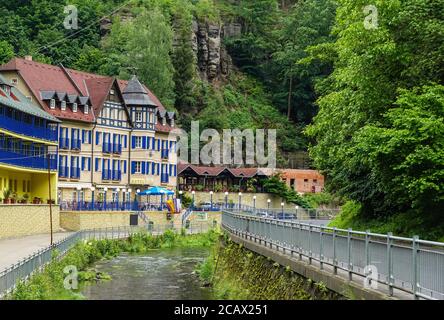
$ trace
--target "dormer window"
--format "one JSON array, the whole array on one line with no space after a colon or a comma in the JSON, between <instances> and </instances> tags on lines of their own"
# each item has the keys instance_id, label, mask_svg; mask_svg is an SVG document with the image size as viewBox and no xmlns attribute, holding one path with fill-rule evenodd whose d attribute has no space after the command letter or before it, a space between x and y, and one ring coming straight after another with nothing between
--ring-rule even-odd
<instances>
[{"instance_id":1,"label":"dormer window","mask_svg":"<svg viewBox=\"0 0 444 320\"><path fill-rule=\"evenodd\" d=\"M164 118L166 117L162 118L162 125L165 126L166 124L166 118Z\"/></svg>"},{"instance_id":2,"label":"dormer window","mask_svg":"<svg viewBox=\"0 0 444 320\"><path fill-rule=\"evenodd\" d=\"M12 78L11 80L11 84L15 86L18 84L18 79L16 78Z\"/></svg>"},{"instance_id":3,"label":"dormer window","mask_svg":"<svg viewBox=\"0 0 444 320\"><path fill-rule=\"evenodd\" d=\"M77 112L78 110L78 104L77 103L73 103L72 108L73 112Z\"/></svg>"},{"instance_id":4,"label":"dormer window","mask_svg":"<svg viewBox=\"0 0 444 320\"><path fill-rule=\"evenodd\" d=\"M115 93L115 92L112 88L110 91L110 95L114 95Z\"/></svg>"},{"instance_id":5,"label":"dormer window","mask_svg":"<svg viewBox=\"0 0 444 320\"><path fill-rule=\"evenodd\" d=\"M89 112L89 105L86 104L84 107L84 114L88 114Z\"/></svg>"},{"instance_id":6,"label":"dormer window","mask_svg":"<svg viewBox=\"0 0 444 320\"><path fill-rule=\"evenodd\" d=\"M55 99L51 99L50 102L50 107L51 109L55 109L56 104Z\"/></svg>"},{"instance_id":7,"label":"dormer window","mask_svg":"<svg viewBox=\"0 0 444 320\"><path fill-rule=\"evenodd\" d=\"M66 110L66 101L61 101L61 110L64 111Z\"/></svg>"}]
</instances>

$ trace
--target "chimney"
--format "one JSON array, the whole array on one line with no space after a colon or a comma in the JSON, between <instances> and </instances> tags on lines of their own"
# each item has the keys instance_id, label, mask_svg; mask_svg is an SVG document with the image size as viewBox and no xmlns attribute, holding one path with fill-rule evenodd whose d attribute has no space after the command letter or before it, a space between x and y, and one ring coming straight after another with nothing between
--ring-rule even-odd
<instances>
[{"instance_id":1,"label":"chimney","mask_svg":"<svg viewBox=\"0 0 444 320\"><path fill-rule=\"evenodd\" d=\"M31 55L27 55L23 58L28 61L33 61L33 57Z\"/></svg>"}]
</instances>

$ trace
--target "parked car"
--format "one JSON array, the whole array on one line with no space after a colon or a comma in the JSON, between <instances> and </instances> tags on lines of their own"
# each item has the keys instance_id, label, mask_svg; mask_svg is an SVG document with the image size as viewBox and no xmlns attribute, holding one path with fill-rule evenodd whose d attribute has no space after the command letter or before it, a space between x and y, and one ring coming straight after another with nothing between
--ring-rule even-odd
<instances>
[{"instance_id":1,"label":"parked car","mask_svg":"<svg viewBox=\"0 0 444 320\"><path fill-rule=\"evenodd\" d=\"M283 214L282 212L275 215L276 220L277 219L282 220L293 220L297 219L297 216L295 214L287 213L284 212Z\"/></svg>"}]
</instances>

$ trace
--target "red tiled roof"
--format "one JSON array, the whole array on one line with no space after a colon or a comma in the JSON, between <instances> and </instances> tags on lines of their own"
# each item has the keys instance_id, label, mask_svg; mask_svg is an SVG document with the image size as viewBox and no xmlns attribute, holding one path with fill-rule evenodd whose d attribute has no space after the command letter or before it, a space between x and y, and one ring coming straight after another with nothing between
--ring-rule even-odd
<instances>
[{"instance_id":1,"label":"red tiled roof","mask_svg":"<svg viewBox=\"0 0 444 320\"><path fill-rule=\"evenodd\" d=\"M44 110L56 117L63 119L83 121L86 122L94 122L96 116L99 114L104 102L115 79L111 77L99 75L67 68L45 64L20 58L15 58L0 67L0 71L18 71ZM66 93L70 95L89 96L92 104L92 112L85 114L81 112L74 113L69 107L64 112L58 108L54 109L50 109L41 97L40 91L54 91ZM145 86L151 100L157 104L160 110L166 110L158 98ZM165 132L169 132L173 129L168 125L162 126L161 124L156 126L156 131ZM121 80L116 80L121 92L126 86L129 81Z\"/></svg>"},{"instance_id":2,"label":"red tiled roof","mask_svg":"<svg viewBox=\"0 0 444 320\"><path fill-rule=\"evenodd\" d=\"M242 177L250 178L255 176L259 173L257 168L230 168L219 166L214 167L202 166L193 165L189 164L179 163L178 166L178 175L189 168L195 172L199 175L206 176L216 176L220 175L223 171L227 170L235 177L241 178Z\"/></svg>"}]
</instances>

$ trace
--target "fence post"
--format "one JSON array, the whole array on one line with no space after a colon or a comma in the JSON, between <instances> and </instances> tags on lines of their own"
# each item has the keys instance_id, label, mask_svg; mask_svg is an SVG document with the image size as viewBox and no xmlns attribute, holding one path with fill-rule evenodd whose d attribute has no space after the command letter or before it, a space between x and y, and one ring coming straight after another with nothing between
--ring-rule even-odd
<instances>
[{"instance_id":1,"label":"fence post","mask_svg":"<svg viewBox=\"0 0 444 320\"><path fill-rule=\"evenodd\" d=\"M311 266L312 262L312 242L311 240L312 226L310 222L309 227L309 238L308 236L309 244L309 263Z\"/></svg>"},{"instance_id":2,"label":"fence post","mask_svg":"<svg viewBox=\"0 0 444 320\"><path fill-rule=\"evenodd\" d=\"M353 266L351 260L351 234L352 230L350 227L348 230L347 237L348 259L348 273L349 281L352 281L352 274Z\"/></svg>"},{"instance_id":3,"label":"fence post","mask_svg":"<svg viewBox=\"0 0 444 320\"><path fill-rule=\"evenodd\" d=\"M298 246L299 256L299 260L302 261L302 248L301 241L302 231L302 227L301 223L298 223Z\"/></svg>"},{"instance_id":4,"label":"fence post","mask_svg":"<svg viewBox=\"0 0 444 320\"><path fill-rule=\"evenodd\" d=\"M390 231L387 235L387 259L388 269L387 267L388 273L388 281L389 295L393 297L393 275L392 256L392 247L393 241L392 237L393 235Z\"/></svg>"},{"instance_id":5,"label":"fence post","mask_svg":"<svg viewBox=\"0 0 444 320\"><path fill-rule=\"evenodd\" d=\"M323 228L324 227L320 226L320 249L319 253L320 263L320 270L323 270Z\"/></svg>"},{"instance_id":6,"label":"fence post","mask_svg":"<svg viewBox=\"0 0 444 320\"><path fill-rule=\"evenodd\" d=\"M418 290L418 275L419 271L418 254L418 244L419 236L415 236L413 237L412 246L412 256L413 260L412 267L412 286L414 298L416 300L420 299L419 298L417 294Z\"/></svg>"},{"instance_id":7,"label":"fence post","mask_svg":"<svg viewBox=\"0 0 444 320\"><path fill-rule=\"evenodd\" d=\"M333 271L336 276L337 274L337 265L336 248L336 227L334 227L333 232Z\"/></svg>"},{"instance_id":8,"label":"fence post","mask_svg":"<svg viewBox=\"0 0 444 320\"><path fill-rule=\"evenodd\" d=\"M370 230L366 230L365 239L365 268L367 265L368 267L370 262L369 249L369 241L370 243L369 236Z\"/></svg>"}]
</instances>

